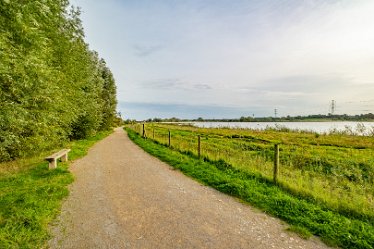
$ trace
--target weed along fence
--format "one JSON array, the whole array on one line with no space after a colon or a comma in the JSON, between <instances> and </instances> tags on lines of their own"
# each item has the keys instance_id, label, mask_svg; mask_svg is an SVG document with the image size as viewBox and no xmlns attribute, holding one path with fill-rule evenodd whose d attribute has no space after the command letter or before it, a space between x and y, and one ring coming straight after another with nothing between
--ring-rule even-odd
<instances>
[{"instance_id":1,"label":"weed along fence","mask_svg":"<svg viewBox=\"0 0 374 249\"><path fill-rule=\"evenodd\" d=\"M224 162L227 166L242 171L270 182L276 183L282 188L296 195L314 199L323 204L340 211L371 217L374 221L374 139L370 137L352 137L321 135L311 133L268 131L243 130L237 129L210 129L176 125L152 123L148 124L135 124L128 127L145 138L150 139L161 145L167 146L174 150L205 160Z\"/></svg>"},{"instance_id":2,"label":"weed along fence","mask_svg":"<svg viewBox=\"0 0 374 249\"><path fill-rule=\"evenodd\" d=\"M184 136L177 133L173 137L173 144L172 141L172 133L170 129L163 131L158 127L152 126L148 128L151 129L152 135L152 139L158 142L158 143L166 145L171 148L178 150L182 152L186 152L191 154L195 154L198 158L202 158L209 159L213 158L213 160L223 160L228 161L226 157L230 155L230 153L220 153L218 148L214 149L209 147L209 143L203 144L207 146L204 150L204 155L202 152L201 138L207 140L207 137L198 133L194 132L190 133L190 137ZM274 183L277 183L278 178L279 166L279 144L275 143L274 146L274 151L273 155L269 155L269 158L273 157L273 173L272 178ZM138 134L142 134L142 138L148 138L146 129L144 124L142 124L141 128L138 132ZM163 142L163 136L167 137ZM223 158L219 158L219 155L223 155ZM137 129L133 127L133 130L137 131ZM193 149L195 144L196 151ZM231 139L237 139L236 137ZM164 135L163 133L167 133Z\"/></svg>"}]
</instances>

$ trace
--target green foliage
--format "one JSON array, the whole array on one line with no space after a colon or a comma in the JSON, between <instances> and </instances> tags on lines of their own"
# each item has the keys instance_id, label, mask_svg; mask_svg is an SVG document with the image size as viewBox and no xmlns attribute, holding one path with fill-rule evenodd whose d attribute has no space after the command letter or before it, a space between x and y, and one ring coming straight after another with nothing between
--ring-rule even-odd
<instances>
[{"instance_id":1,"label":"green foliage","mask_svg":"<svg viewBox=\"0 0 374 249\"><path fill-rule=\"evenodd\" d=\"M116 121L116 111L115 113L117 103L116 96L116 89L114 77L109 69L106 65L104 59L100 60L100 70L101 76L104 81L101 96L102 101L103 99L102 107L103 121L101 124L101 129L104 130L111 128L112 124Z\"/></svg>"},{"instance_id":2,"label":"green foliage","mask_svg":"<svg viewBox=\"0 0 374 249\"><path fill-rule=\"evenodd\" d=\"M20 168L14 172L0 175L0 248L44 248L45 244L49 237L48 230L48 225L56 216L60 209L62 199L68 195L67 185L73 181L73 177L67 168L67 163L60 162L55 170L48 170L48 163L30 158L21 164ZM75 141L68 145L71 150L69 154L69 159L76 159L85 155L90 147L97 141L102 139L111 132L99 132L96 136L83 140ZM5 164L11 164L15 162L10 162Z\"/></svg>"},{"instance_id":3,"label":"green foliage","mask_svg":"<svg viewBox=\"0 0 374 249\"><path fill-rule=\"evenodd\" d=\"M95 136L89 137L82 140L78 140L70 142L70 147L74 148L69 153L69 158L72 160L83 157L87 154L89 148L97 142L103 139L109 135L114 131L110 130L108 131L102 131L98 132Z\"/></svg>"},{"instance_id":4,"label":"green foliage","mask_svg":"<svg viewBox=\"0 0 374 249\"><path fill-rule=\"evenodd\" d=\"M341 115L326 115L318 114L320 115L297 116L275 117L256 117L246 116L248 117L243 116L239 118L233 118L211 119L207 119L200 117L196 119L182 119L174 117L170 118L150 118L145 121L148 122L196 122L194 121L203 122L289 122L312 121L374 121L374 113L366 113L368 114L352 115L343 114ZM356 131L362 133L364 132Z\"/></svg>"},{"instance_id":5,"label":"green foliage","mask_svg":"<svg viewBox=\"0 0 374 249\"><path fill-rule=\"evenodd\" d=\"M32 248L29 244L40 246L45 239L48 238L47 225L57 214L60 204L61 199L68 195L67 185L72 182L73 178L64 165L61 162L58 169L52 171L48 171L48 165L45 163L39 165L31 170L24 173L3 179L1 179L0 186L1 191L0 206L1 219L0 228L0 248L17 248L22 245L25 248Z\"/></svg>"},{"instance_id":6,"label":"green foliage","mask_svg":"<svg viewBox=\"0 0 374 249\"><path fill-rule=\"evenodd\" d=\"M286 230L297 233L301 238L305 239L309 239L312 235L311 233L307 228L295 225L293 225L291 226Z\"/></svg>"},{"instance_id":7,"label":"green foliage","mask_svg":"<svg viewBox=\"0 0 374 249\"><path fill-rule=\"evenodd\" d=\"M324 135L316 136L312 133L296 132L285 132L270 130L263 131L239 129L206 129L187 126L164 124L146 124L146 135L161 144L168 145L168 131L171 130L171 145L173 149L186 153L197 155L197 135L201 135L201 156L207 160L226 162L234 168L246 172L256 173L271 181L273 177L274 143L280 143L280 165L278 177L279 186L293 195L314 200L344 215L374 222L374 141L373 137L338 135ZM142 135L142 125L130 125Z\"/></svg>"},{"instance_id":8,"label":"green foliage","mask_svg":"<svg viewBox=\"0 0 374 249\"><path fill-rule=\"evenodd\" d=\"M128 128L127 131L130 138L147 152L159 158L163 161L180 170L186 174L197 179L201 182L224 192L240 198L263 210L288 222L291 226L291 230L299 233L304 237L308 237L311 233L319 236L328 244L345 248L374 248L374 230L373 223L364 219L362 220L342 214L312 199L307 198L303 198L275 185L260 174L236 168L223 160L214 161L207 158L200 159L194 154L190 152L182 152L168 147L150 139L142 139L140 135ZM153 136L148 133L148 137Z\"/></svg>"},{"instance_id":9,"label":"green foliage","mask_svg":"<svg viewBox=\"0 0 374 249\"><path fill-rule=\"evenodd\" d=\"M116 91L113 76L103 60L98 57L97 53L89 50L88 46L84 41L84 35L78 9L67 10L69 4L68 0L50 1L28 1L16 0L8 1L0 0L0 7L0 107L0 162L7 161L59 146L70 139L82 138L93 135L98 131L110 128L116 106Z\"/></svg>"}]
</instances>

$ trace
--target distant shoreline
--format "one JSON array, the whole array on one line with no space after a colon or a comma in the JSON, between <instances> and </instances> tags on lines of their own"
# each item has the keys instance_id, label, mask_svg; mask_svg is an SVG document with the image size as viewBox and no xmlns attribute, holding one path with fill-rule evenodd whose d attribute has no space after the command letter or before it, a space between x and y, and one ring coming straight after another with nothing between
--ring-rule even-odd
<instances>
[{"instance_id":1,"label":"distant shoreline","mask_svg":"<svg viewBox=\"0 0 374 249\"><path fill-rule=\"evenodd\" d=\"M195 119L187 119L174 117L170 118L150 118L141 122L342 122L346 121L359 122L374 122L374 113L367 113L369 114L351 115L344 114L342 115L314 115L302 116L270 117L255 117L251 116L245 117L243 116L239 118L204 118L200 117ZM135 120L126 120L127 123L139 122Z\"/></svg>"},{"instance_id":2,"label":"distant shoreline","mask_svg":"<svg viewBox=\"0 0 374 249\"><path fill-rule=\"evenodd\" d=\"M266 122L205 122L193 121L191 122L169 122L171 124L187 125L192 126L203 128L218 128L241 129L269 130L280 131L288 131L309 132L323 134L339 134L372 136L374 135L374 121L326 121L322 122L318 121L298 121L288 122L284 121L276 122L272 121ZM168 122L165 122L166 125Z\"/></svg>"},{"instance_id":3,"label":"distant shoreline","mask_svg":"<svg viewBox=\"0 0 374 249\"><path fill-rule=\"evenodd\" d=\"M192 122L218 122L237 123L266 123L270 122L274 123L281 122L290 122L294 123L303 122L311 122L309 123L318 122L374 122L374 119L362 120L329 120L325 119L317 120L285 120L279 119L281 120L274 120L270 121L264 120L241 121L234 120L236 121L228 120L205 120L201 121L195 120L179 121L173 122L175 121L164 121L169 123Z\"/></svg>"}]
</instances>

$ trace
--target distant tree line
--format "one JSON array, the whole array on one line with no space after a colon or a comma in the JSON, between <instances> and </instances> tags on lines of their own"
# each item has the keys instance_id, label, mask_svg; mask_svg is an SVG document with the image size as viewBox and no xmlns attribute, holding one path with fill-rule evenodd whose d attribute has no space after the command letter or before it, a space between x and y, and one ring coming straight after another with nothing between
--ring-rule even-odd
<instances>
[{"instance_id":1,"label":"distant tree line","mask_svg":"<svg viewBox=\"0 0 374 249\"><path fill-rule=\"evenodd\" d=\"M205 119L201 117L194 119L180 119L175 117L169 118L150 118L143 121L148 122L204 122L202 121L209 122L277 122L308 121L374 121L374 114L368 113L369 114L351 115L344 114L342 115L324 115L320 114L316 115L300 116L273 117L250 117L252 116L245 117L243 116L239 118L221 119ZM126 123L135 123L137 120L127 120Z\"/></svg>"},{"instance_id":2,"label":"distant tree line","mask_svg":"<svg viewBox=\"0 0 374 249\"><path fill-rule=\"evenodd\" d=\"M116 89L113 75L103 59L100 59L97 53L89 49L88 45L84 40L84 36L79 9L69 7L69 0L28 1L20 0L0 0L0 7L0 153L0 162L13 159L59 146L68 140L84 138L93 135L98 131L109 129L116 118Z\"/></svg>"},{"instance_id":3,"label":"distant tree line","mask_svg":"<svg viewBox=\"0 0 374 249\"><path fill-rule=\"evenodd\" d=\"M322 115L322 114L303 116L297 116L275 117L261 117L257 118L251 117L242 117L237 120L239 122L253 122L251 121L257 122L278 121L291 121L289 122L296 121L342 121L367 121L374 120L374 114L370 113L366 114L354 115L341 114L343 115Z\"/></svg>"}]
</instances>

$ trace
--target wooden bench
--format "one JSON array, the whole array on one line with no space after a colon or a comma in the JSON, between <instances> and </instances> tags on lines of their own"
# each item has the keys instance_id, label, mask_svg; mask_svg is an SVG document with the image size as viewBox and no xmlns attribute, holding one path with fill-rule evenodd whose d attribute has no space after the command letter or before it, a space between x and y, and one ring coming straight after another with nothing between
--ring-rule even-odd
<instances>
[{"instance_id":1,"label":"wooden bench","mask_svg":"<svg viewBox=\"0 0 374 249\"><path fill-rule=\"evenodd\" d=\"M68 152L71 150L69 149L64 149L51 155L45 158L49 163L49 169L53 169L57 168L57 161L60 157L62 162L68 161Z\"/></svg>"}]
</instances>

